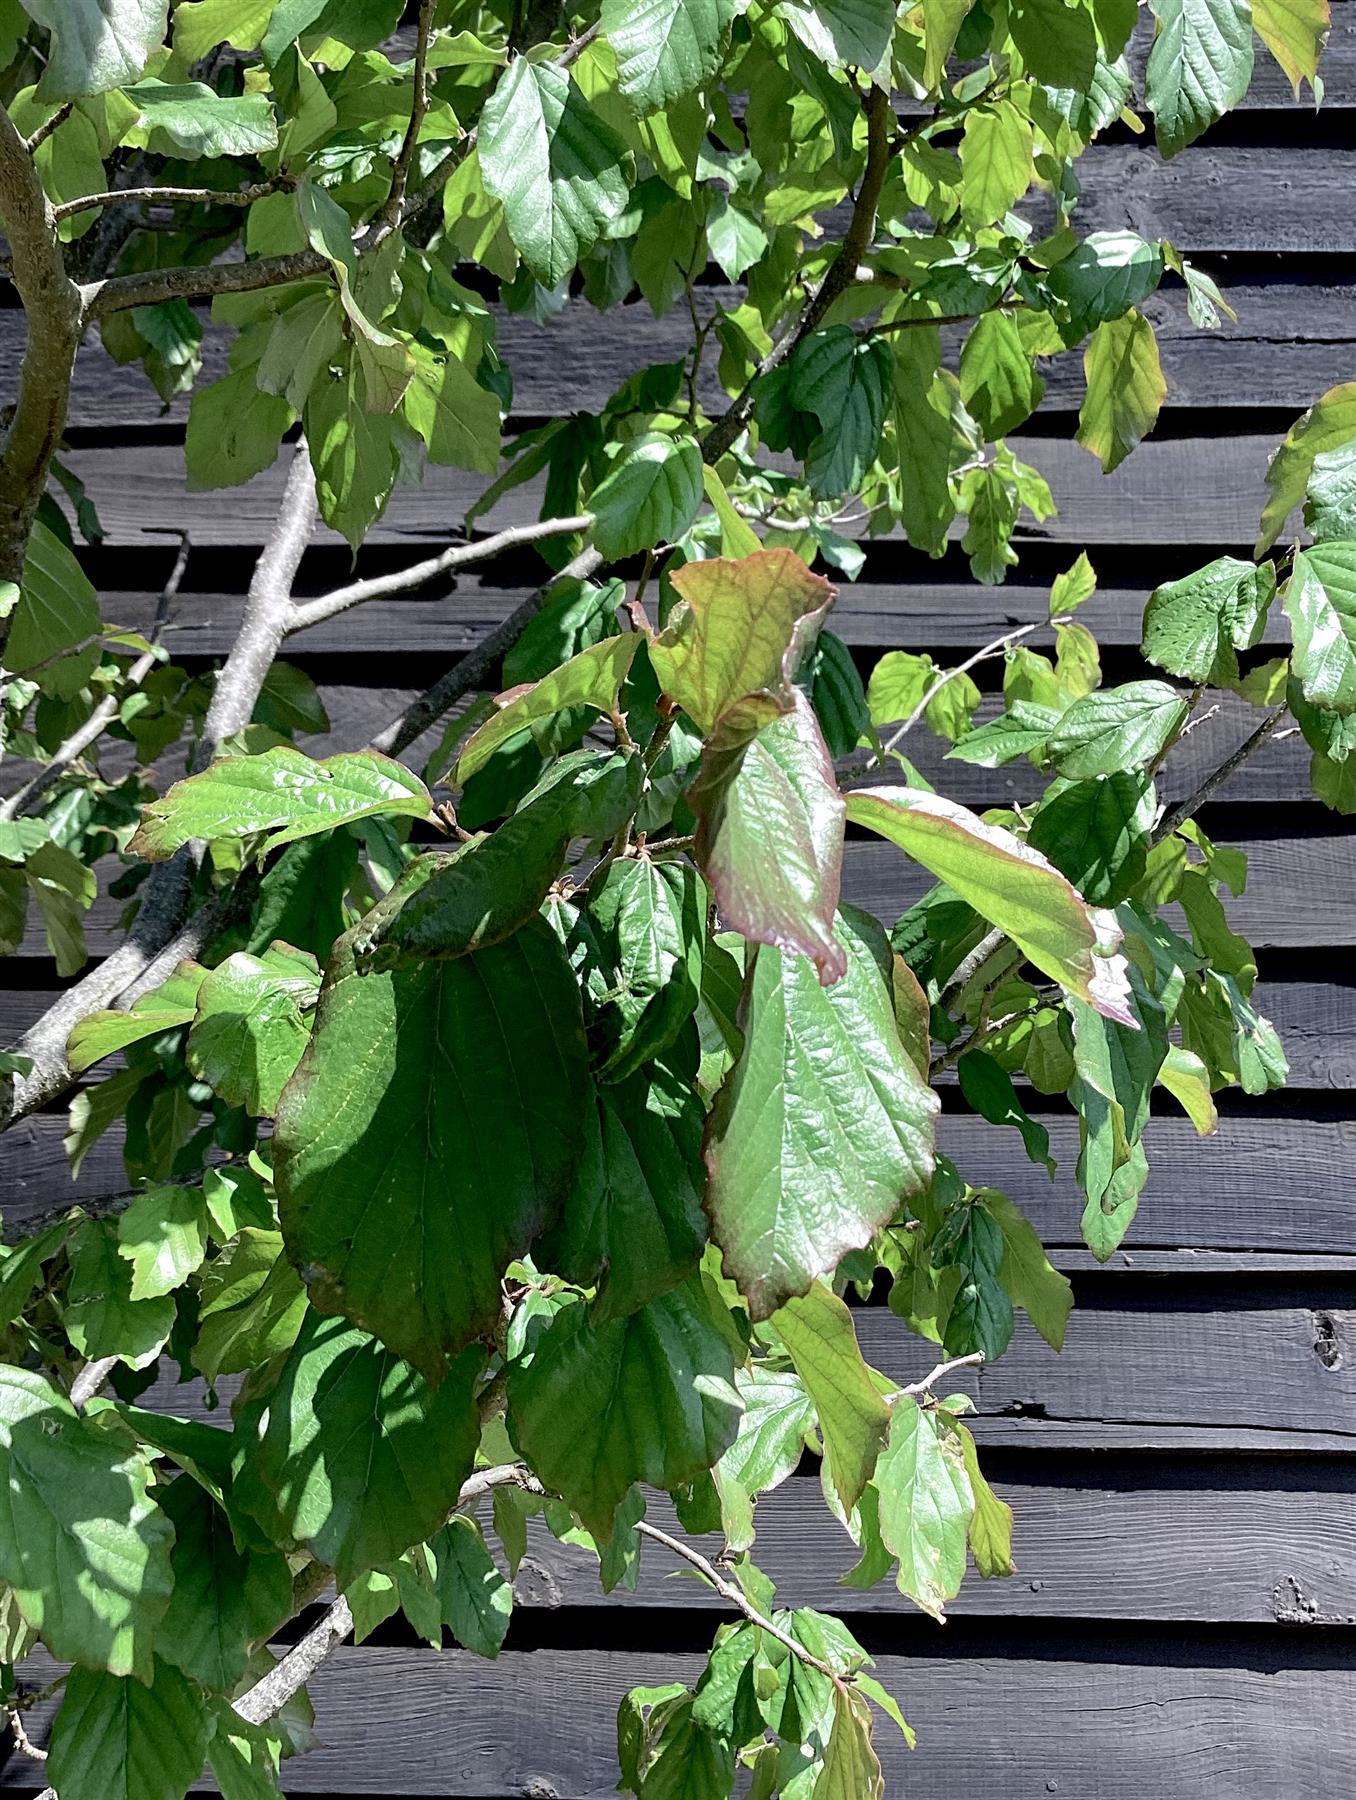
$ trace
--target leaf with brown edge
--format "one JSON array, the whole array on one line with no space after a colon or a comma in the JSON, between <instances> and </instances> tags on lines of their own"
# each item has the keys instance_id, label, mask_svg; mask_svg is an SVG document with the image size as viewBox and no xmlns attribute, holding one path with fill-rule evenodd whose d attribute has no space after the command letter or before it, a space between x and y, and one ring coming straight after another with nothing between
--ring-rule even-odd
<instances>
[{"instance_id":1,"label":"leaf with brown edge","mask_svg":"<svg viewBox=\"0 0 1356 1800\"><path fill-rule=\"evenodd\" d=\"M1110 980L1115 958L1099 952L1098 920L1073 885L1040 854L1004 829L987 824L969 810L938 795L906 787L851 791L847 796L847 818L888 838L1013 940L1032 963L1105 1016L1134 1026L1120 983Z\"/></svg>"},{"instance_id":2,"label":"leaf with brown edge","mask_svg":"<svg viewBox=\"0 0 1356 1800\"><path fill-rule=\"evenodd\" d=\"M641 639L637 633L608 637L584 649L538 681L498 695L497 710L467 741L456 764L455 781L462 786L485 765L498 747L526 727L572 707L586 705L605 712L614 705Z\"/></svg>"},{"instance_id":3,"label":"leaf with brown edge","mask_svg":"<svg viewBox=\"0 0 1356 1800\"><path fill-rule=\"evenodd\" d=\"M832 929L840 889L845 807L811 702L794 689L791 709L762 726L751 740L726 750L717 739L708 743L688 801L698 820L695 857L710 881L724 922L749 940L800 953L812 959L825 985L842 978L847 958Z\"/></svg>"},{"instance_id":4,"label":"leaf with brown edge","mask_svg":"<svg viewBox=\"0 0 1356 1800\"><path fill-rule=\"evenodd\" d=\"M829 582L813 574L791 550L760 551L737 560L719 558L687 564L669 577L681 600L664 632L650 646L651 661L662 689L708 734L733 704L752 694L783 694L837 594Z\"/></svg>"}]
</instances>

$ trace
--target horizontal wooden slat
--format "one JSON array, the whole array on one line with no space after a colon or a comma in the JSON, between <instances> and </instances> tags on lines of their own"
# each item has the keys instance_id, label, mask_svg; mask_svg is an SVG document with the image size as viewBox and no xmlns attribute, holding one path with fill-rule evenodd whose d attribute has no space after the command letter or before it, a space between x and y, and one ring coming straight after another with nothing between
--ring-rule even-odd
<instances>
[{"instance_id":1,"label":"horizontal wooden slat","mask_svg":"<svg viewBox=\"0 0 1356 1800\"><path fill-rule=\"evenodd\" d=\"M1273 437L1257 436L1148 440L1110 476L1104 476L1096 460L1069 441L1012 438L1014 453L1035 465L1048 480L1061 512L1042 526L1026 523L1021 538L1077 545L1209 545L1210 551L1253 543L1264 496L1263 475L1276 443ZM240 488L188 494L181 449L173 445L146 445L131 454L122 447L88 446L71 451L67 460L91 490L111 545L162 544L165 530L191 529L195 545L257 546L271 526L280 499L287 458ZM407 544L416 554L443 543L487 484L461 471L429 467L422 486L398 489L370 541ZM527 483L508 495L489 520L496 527L538 517L540 484ZM316 541L337 542L337 536L322 527Z\"/></svg>"},{"instance_id":2,"label":"horizontal wooden slat","mask_svg":"<svg viewBox=\"0 0 1356 1800\"><path fill-rule=\"evenodd\" d=\"M911 1754L892 1725L878 1719L876 1737L890 1794L924 1793L936 1800L1061 1795L1098 1800L1295 1800L1314 1793L1344 1794L1356 1783L1356 1740L1349 1728L1351 1687L1346 1634L1242 1634L1225 1638L1204 1631L1122 1628L1079 1647L1061 1630L992 1638L987 1627L968 1629L958 1620L946 1637L913 1632L912 1654L880 1654L879 1633L864 1633L877 1657L876 1677L898 1698L920 1741ZM283 1781L289 1793L456 1797L460 1800L602 1800L616 1791L615 1720L620 1699L637 1683L694 1682L705 1658L666 1651L657 1644L626 1651L561 1650L509 1651L490 1664L465 1653L363 1647L339 1651L311 1680L321 1747L288 1763ZM12 1759L0 1775L0 1786L33 1792L35 1766ZM32 1680L49 1679L53 1665L34 1657ZM44 1733L51 1706L33 1715L35 1732Z\"/></svg>"},{"instance_id":3,"label":"horizontal wooden slat","mask_svg":"<svg viewBox=\"0 0 1356 1800\"><path fill-rule=\"evenodd\" d=\"M1301 263L1288 268L1283 279L1231 278L1228 256L1214 262L1214 271L1239 318L1210 333L1193 326L1186 313L1184 288L1172 281L1143 307L1158 331L1169 407L1306 407L1323 390L1348 376L1356 333L1356 285L1306 277ZM691 348L692 328L685 308L677 307L657 319L641 299L601 314L579 296L543 326L496 304L497 348L514 376L513 410L520 416L599 409L627 376L643 367L682 359ZM70 417L72 427L114 429L186 420L189 396L178 396L167 409L137 363L120 367L105 355L95 335L80 353ZM1044 411L1077 411L1084 393L1081 350L1043 360ZM201 385L223 376L233 331L212 324L204 313ZM23 342L23 314L0 310L0 366L17 365ZM715 283L697 291L699 315L738 305L742 291ZM701 396L711 414L727 402L711 359L704 364ZM949 327L944 335L948 360L953 366L965 331Z\"/></svg>"},{"instance_id":4,"label":"horizontal wooden slat","mask_svg":"<svg viewBox=\"0 0 1356 1800\"><path fill-rule=\"evenodd\" d=\"M954 1616L1095 1618L1273 1624L1308 1606L1315 1621L1349 1623L1356 1610L1356 1470L1349 1461L1307 1462L1293 1472L1271 1464L1262 1474L1246 1459L1212 1459L1195 1467L1156 1458L1064 1457L1056 1470L1043 1459L993 1451L984 1465L998 1492L1014 1509L1015 1578L984 1581L971 1573L949 1610ZM855 1563L859 1552L826 1507L817 1478L795 1476L756 1505L757 1563L776 1583L784 1603L837 1611L898 1614L900 1596L890 1579L869 1590L845 1590L839 1580ZM529 1526L529 1552L514 1586L520 1604L552 1609L601 1603L595 1560L557 1542L541 1520ZM609 1604L652 1609L675 1605L671 1560L647 1543L635 1593L618 1590ZM682 1536L666 1499L655 1495L648 1504L651 1521ZM724 1605L712 1591L694 1584L683 1592L683 1607Z\"/></svg>"},{"instance_id":5,"label":"horizontal wooden slat","mask_svg":"<svg viewBox=\"0 0 1356 1800\"><path fill-rule=\"evenodd\" d=\"M1349 1174L1356 1148L1356 1121L1240 1115L1223 1119L1217 1136L1204 1140L1165 1110L1151 1122L1147 1139L1151 1178L1126 1242L1127 1249L1183 1246L1256 1252L1352 1254L1356 1252L1356 1219ZM1047 1245L1078 1248L1081 1199L1074 1176L1077 1153L1077 1125L1069 1114L1038 1114L1047 1126L1059 1168L1055 1181L1023 1157L1017 1136L969 1115L943 1115L939 1142L972 1184L1000 1186L1022 1207ZM36 1211L126 1187L116 1129L99 1141L72 1182L61 1147L66 1121L59 1115L41 1114L19 1122L3 1138L6 1231L16 1235Z\"/></svg>"}]
</instances>

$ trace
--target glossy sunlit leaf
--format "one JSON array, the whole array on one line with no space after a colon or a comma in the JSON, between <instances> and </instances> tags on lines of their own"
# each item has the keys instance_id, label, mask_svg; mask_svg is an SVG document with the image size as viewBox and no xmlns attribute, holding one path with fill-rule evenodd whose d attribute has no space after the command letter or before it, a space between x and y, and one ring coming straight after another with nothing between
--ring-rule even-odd
<instances>
[{"instance_id":1,"label":"glossy sunlit leaf","mask_svg":"<svg viewBox=\"0 0 1356 1800\"><path fill-rule=\"evenodd\" d=\"M931 1176L933 1127L938 1104L901 1045L893 1016L887 951L862 915L839 916L835 933L845 955L846 973L833 987L821 987L812 964L798 954L762 947L753 959L741 1012L745 1049L719 1093L708 1130L708 1209L727 1272L739 1285L755 1318L763 1318L834 1270L845 1253L865 1246L905 1199L925 1189Z\"/></svg>"},{"instance_id":2,"label":"glossy sunlit leaf","mask_svg":"<svg viewBox=\"0 0 1356 1800\"><path fill-rule=\"evenodd\" d=\"M558 1214L584 1154L584 1114L589 1091L578 989L558 941L543 921L534 920L513 938L468 956L363 974L348 939L341 941L328 969L309 1046L281 1101L273 1143L283 1233L316 1305L361 1324L437 1381L447 1355L495 1326L503 1271Z\"/></svg>"},{"instance_id":3,"label":"glossy sunlit leaf","mask_svg":"<svg viewBox=\"0 0 1356 1800\"><path fill-rule=\"evenodd\" d=\"M461 786L486 765L494 751L523 729L571 707L586 706L605 712L613 707L641 640L637 633L606 637L584 649L537 682L500 694L495 714L470 737L458 758L455 780Z\"/></svg>"},{"instance_id":4,"label":"glossy sunlit leaf","mask_svg":"<svg viewBox=\"0 0 1356 1800\"><path fill-rule=\"evenodd\" d=\"M136 1300L170 1294L187 1280L202 1264L206 1256L209 1215L203 1187L170 1184L139 1195L117 1221L118 1254L131 1264L131 1299Z\"/></svg>"},{"instance_id":5,"label":"glossy sunlit leaf","mask_svg":"<svg viewBox=\"0 0 1356 1800\"><path fill-rule=\"evenodd\" d=\"M737 9L733 0L605 0L602 10L602 27L617 57L618 87L641 116L661 109L704 83L719 65L722 47Z\"/></svg>"},{"instance_id":6,"label":"glossy sunlit leaf","mask_svg":"<svg viewBox=\"0 0 1356 1800\"><path fill-rule=\"evenodd\" d=\"M430 818L433 806L424 784L401 765L373 751L345 753L317 761L290 747L276 747L256 756L227 757L170 788L163 798L147 806L129 850L153 861L166 859L183 844L197 838L213 841L262 838L261 856L285 844L348 823L378 815Z\"/></svg>"},{"instance_id":7,"label":"glossy sunlit leaf","mask_svg":"<svg viewBox=\"0 0 1356 1800\"><path fill-rule=\"evenodd\" d=\"M1269 562L1259 565L1224 556L1181 580L1162 584L1152 593L1145 611L1142 648L1145 656L1169 673L1194 681L1226 686L1238 678L1236 651L1252 648L1262 636L1275 586L1274 568Z\"/></svg>"},{"instance_id":8,"label":"glossy sunlit leaf","mask_svg":"<svg viewBox=\"0 0 1356 1800\"><path fill-rule=\"evenodd\" d=\"M1356 439L1356 380L1330 388L1292 427L1271 459L1266 476L1268 499L1262 515L1255 555L1260 556L1268 550L1285 528L1290 515L1303 501L1318 456L1336 451Z\"/></svg>"},{"instance_id":9,"label":"glossy sunlit leaf","mask_svg":"<svg viewBox=\"0 0 1356 1800\"><path fill-rule=\"evenodd\" d=\"M1121 769L1104 777L1067 783L1043 803L1033 819L1026 841L1072 881L1086 900L1097 906L1115 906L1128 897L1145 876L1151 835L1157 813L1157 798L1153 782L1142 773Z\"/></svg>"},{"instance_id":10,"label":"glossy sunlit leaf","mask_svg":"<svg viewBox=\"0 0 1356 1800\"><path fill-rule=\"evenodd\" d=\"M170 1598L172 1527L151 1496L151 1465L140 1455L81 1415L40 1373L0 1365L0 1470L4 1476L0 1516L0 1576L14 1591L23 1614L56 1657L144 1679L150 1678L152 1640Z\"/></svg>"},{"instance_id":11,"label":"glossy sunlit leaf","mask_svg":"<svg viewBox=\"0 0 1356 1800\"><path fill-rule=\"evenodd\" d=\"M1170 157L1197 139L1213 122L1236 105L1247 90L1253 69L1252 10L1248 0L1150 0L1158 29L1146 69L1145 90L1148 107L1154 115L1158 147L1163 157Z\"/></svg>"},{"instance_id":12,"label":"glossy sunlit leaf","mask_svg":"<svg viewBox=\"0 0 1356 1800\"><path fill-rule=\"evenodd\" d=\"M848 819L887 837L1010 937L1035 965L1072 992L1116 1017L1126 1016L1106 957L1096 956L1097 928L1085 904L1069 882L1038 853L1000 827L986 825L976 815L950 801L910 788L856 790L848 796Z\"/></svg>"},{"instance_id":13,"label":"glossy sunlit leaf","mask_svg":"<svg viewBox=\"0 0 1356 1800\"><path fill-rule=\"evenodd\" d=\"M1140 680L1089 693L1068 710L1046 740L1046 751L1061 774L1074 778L1101 776L1152 763L1177 737L1188 716L1187 698L1164 682Z\"/></svg>"},{"instance_id":14,"label":"glossy sunlit leaf","mask_svg":"<svg viewBox=\"0 0 1356 1800\"><path fill-rule=\"evenodd\" d=\"M700 451L694 439L652 432L628 442L611 468L589 498L594 517L593 537L597 548L611 562L679 539L697 515L704 492Z\"/></svg>"},{"instance_id":15,"label":"glossy sunlit leaf","mask_svg":"<svg viewBox=\"0 0 1356 1800\"><path fill-rule=\"evenodd\" d=\"M1294 643L1292 667L1306 701L1342 714L1356 712L1356 540L1317 544L1296 553L1293 572L1285 590L1284 605L1292 627Z\"/></svg>"},{"instance_id":16,"label":"glossy sunlit leaf","mask_svg":"<svg viewBox=\"0 0 1356 1800\"><path fill-rule=\"evenodd\" d=\"M942 1619L946 1603L957 1594L965 1573L968 1529L975 1503L960 1443L934 1409L921 1407L911 1396L901 1396L893 1405L888 1440L876 1466L881 1535L888 1549L898 1558L897 1585L932 1617Z\"/></svg>"},{"instance_id":17,"label":"glossy sunlit leaf","mask_svg":"<svg viewBox=\"0 0 1356 1800\"><path fill-rule=\"evenodd\" d=\"M159 153L187 158L249 156L275 148L278 141L277 122L267 94L254 92L229 97L198 81L171 84L149 78L125 90L126 96L139 110L141 127L150 134L150 146Z\"/></svg>"},{"instance_id":18,"label":"glossy sunlit leaf","mask_svg":"<svg viewBox=\"0 0 1356 1800\"><path fill-rule=\"evenodd\" d=\"M666 1049L697 1006L701 988L708 894L702 879L689 863L656 861L643 857L614 862L588 904L589 918L609 967L609 991L598 1020L606 1051L598 1073L609 1081L620 1081Z\"/></svg>"},{"instance_id":19,"label":"glossy sunlit leaf","mask_svg":"<svg viewBox=\"0 0 1356 1800\"><path fill-rule=\"evenodd\" d=\"M199 987L196 1020L187 1040L186 1057L190 1069L230 1105L243 1106L252 1116L273 1116L283 1087L293 1073L309 1038L309 1024L320 986L320 971L313 956L276 943L259 956L238 952L213 970Z\"/></svg>"},{"instance_id":20,"label":"glossy sunlit leaf","mask_svg":"<svg viewBox=\"0 0 1356 1800\"><path fill-rule=\"evenodd\" d=\"M1092 232L1051 268L1046 278L1049 288L1068 313L1058 321L1066 343L1072 345L1100 324L1121 318L1155 291L1162 277L1165 261L1161 247L1130 231Z\"/></svg>"},{"instance_id":21,"label":"glossy sunlit leaf","mask_svg":"<svg viewBox=\"0 0 1356 1800\"><path fill-rule=\"evenodd\" d=\"M53 32L50 52L38 90L40 99L54 101L101 93L135 80L165 35L168 8L166 0L23 0L24 9L35 22Z\"/></svg>"}]
</instances>

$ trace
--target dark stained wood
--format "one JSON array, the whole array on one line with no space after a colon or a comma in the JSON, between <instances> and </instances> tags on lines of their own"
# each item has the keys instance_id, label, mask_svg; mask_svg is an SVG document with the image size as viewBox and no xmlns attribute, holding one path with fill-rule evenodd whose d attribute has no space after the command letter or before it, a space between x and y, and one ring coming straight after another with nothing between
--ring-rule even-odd
<instances>
[{"instance_id":1,"label":"dark stained wood","mask_svg":"<svg viewBox=\"0 0 1356 1800\"><path fill-rule=\"evenodd\" d=\"M898 1698L920 1741L911 1754L894 1728L878 1718L876 1736L890 1794L924 1793L937 1800L1057 1794L1100 1800L1296 1800L1306 1794L1348 1792L1356 1781L1356 1741L1349 1729L1351 1685L1346 1633L1236 1634L1159 1627L1111 1629L1081 1643L1061 1627L1002 1634L958 1620L945 1632L923 1620L864 1629L878 1679ZM633 1685L696 1680L705 1658L666 1650L659 1639L624 1651L548 1649L505 1653L491 1664L465 1653L363 1647L338 1652L312 1681L321 1747L288 1763L283 1783L291 1794L455 1796L460 1800L602 1800L616 1790L615 1719L619 1702ZM9 1762L0 1785L34 1791L33 1763ZM909 1643L907 1655L888 1653L896 1632ZM35 1680L51 1675L53 1665L34 1659ZM32 1728L41 1736L50 1713L38 1712Z\"/></svg>"},{"instance_id":2,"label":"dark stained wood","mask_svg":"<svg viewBox=\"0 0 1356 1800\"><path fill-rule=\"evenodd\" d=\"M1201 1248L1284 1254L1356 1254L1356 1209L1352 1208L1350 1173L1356 1151L1356 1121L1304 1116L1276 1118L1250 1113L1223 1119L1217 1137L1201 1141L1187 1122L1163 1113L1151 1122L1147 1142L1152 1174L1125 1245L1131 1259L1138 1248ZM1047 1246L1078 1248L1081 1200L1074 1177L1078 1133L1072 1116L1034 1111L1050 1131L1052 1151L1059 1165L1056 1180L1025 1160L1016 1137L967 1114L943 1114L939 1142L972 1184L1000 1186L1023 1208ZM116 1127L99 1141L72 1182L61 1147L66 1120L59 1114L40 1114L18 1123L5 1137L5 1225L15 1234L36 1211L126 1187Z\"/></svg>"},{"instance_id":3,"label":"dark stained wood","mask_svg":"<svg viewBox=\"0 0 1356 1800\"><path fill-rule=\"evenodd\" d=\"M1350 1460L1306 1464L1292 1473L1272 1466L1261 1476L1247 1459L1214 1458L1197 1465L1151 1458L1064 1457L1057 1474L1039 1457L992 1450L985 1469L1014 1514L1015 1578L981 1581L972 1570L949 1612L955 1617L1099 1618L1276 1624L1305 1604L1316 1622L1351 1623L1356 1607L1356 1468ZM776 1583L784 1603L835 1611L898 1614L902 1602L891 1578L869 1590L844 1590L839 1580L856 1562L858 1551L826 1507L817 1478L796 1476L757 1503L755 1560ZM529 1551L514 1587L520 1604L552 1609L601 1603L596 1560L556 1541L541 1520L529 1526ZM663 1550L646 1543L636 1593L618 1590L607 1604L653 1609L673 1605L672 1561ZM667 1499L656 1495L648 1507L652 1522L682 1536ZM692 1583L682 1603L718 1610L724 1605L712 1591ZM714 1538L700 1546L715 1556L720 1543Z\"/></svg>"},{"instance_id":4,"label":"dark stained wood","mask_svg":"<svg viewBox=\"0 0 1356 1800\"><path fill-rule=\"evenodd\" d=\"M1046 476L1061 512L1041 526L1026 523L1022 540L1088 545L1207 545L1211 556L1221 548L1253 543L1265 493L1263 479L1275 437L1258 436L1148 440L1112 475L1104 476L1097 461L1070 441L1012 438L1012 449ZM68 461L89 487L112 545L163 545L165 530L191 529L196 546L260 544L275 515L285 475L286 459L240 488L188 494L181 450L177 445L141 445L133 458L122 448L94 445L71 450ZM462 471L429 467L422 486L398 489L370 542L409 545L412 561L444 543L486 484ZM486 521L491 529L538 517L541 484L527 483L511 492ZM339 542L337 536L322 527L317 542Z\"/></svg>"}]
</instances>

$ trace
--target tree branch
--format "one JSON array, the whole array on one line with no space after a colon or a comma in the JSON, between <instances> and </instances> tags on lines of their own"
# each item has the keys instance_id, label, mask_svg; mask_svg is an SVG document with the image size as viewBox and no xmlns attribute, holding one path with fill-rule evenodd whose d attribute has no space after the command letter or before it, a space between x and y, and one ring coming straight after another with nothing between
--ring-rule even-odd
<instances>
[{"instance_id":1,"label":"tree branch","mask_svg":"<svg viewBox=\"0 0 1356 1800\"><path fill-rule=\"evenodd\" d=\"M247 292L330 275L330 264L319 252L309 250L239 262L170 267L110 277L88 284L81 290L86 319L95 320L115 312L177 298L189 300L229 293Z\"/></svg>"},{"instance_id":2,"label":"tree branch","mask_svg":"<svg viewBox=\"0 0 1356 1800\"><path fill-rule=\"evenodd\" d=\"M412 110L408 127L393 168L391 185L380 216L394 227L402 216L409 176L415 159L418 137L428 109L427 59L437 0L421 0L414 57Z\"/></svg>"},{"instance_id":3,"label":"tree branch","mask_svg":"<svg viewBox=\"0 0 1356 1800\"><path fill-rule=\"evenodd\" d=\"M892 113L886 91L873 85L867 98L868 140L866 164L851 218L838 254L792 328L785 333L758 365L756 372L722 416L707 431L702 446L704 462L712 465L727 452L744 428L753 409L755 384L788 359L801 342L817 328L835 301L856 279L857 269L872 240L880 196L892 152L891 139Z\"/></svg>"},{"instance_id":4,"label":"tree branch","mask_svg":"<svg viewBox=\"0 0 1356 1800\"><path fill-rule=\"evenodd\" d=\"M902 1387L884 1396L886 1404L892 1404L903 1397L916 1397L930 1392L937 1382L958 1369L982 1365L986 1359L983 1350L947 1360L937 1365L919 1381Z\"/></svg>"},{"instance_id":5,"label":"tree branch","mask_svg":"<svg viewBox=\"0 0 1356 1800\"><path fill-rule=\"evenodd\" d=\"M850 1681L760 1612L736 1584L725 1579L708 1559L688 1544L642 1519L635 1527L637 1532L660 1544L699 1571L721 1597L805 1664L827 1677L838 1690L845 1691Z\"/></svg>"},{"instance_id":6,"label":"tree branch","mask_svg":"<svg viewBox=\"0 0 1356 1800\"><path fill-rule=\"evenodd\" d=\"M1194 792L1165 813L1152 835L1151 842L1156 845L1170 835L1195 814L1273 734L1288 712L1283 703L1271 711L1257 728L1224 762L1205 778Z\"/></svg>"},{"instance_id":7,"label":"tree branch","mask_svg":"<svg viewBox=\"0 0 1356 1800\"><path fill-rule=\"evenodd\" d=\"M49 466L63 430L75 357L83 328L80 290L66 272L51 205L46 198L28 146L5 109L0 106L0 214L12 251L12 277L23 303L28 331L16 406L0 452L0 581L20 582L33 520L45 488ZM8 622L0 619L0 656L8 637Z\"/></svg>"},{"instance_id":8,"label":"tree branch","mask_svg":"<svg viewBox=\"0 0 1356 1800\"><path fill-rule=\"evenodd\" d=\"M490 537L453 546L438 555L391 574L357 581L312 600L293 602L287 628L288 634L322 622L352 607L422 585L447 572L493 558L503 552L548 538L586 530L593 524L593 514L582 514L508 528Z\"/></svg>"},{"instance_id":9,"label":"tree branch","mask_svg":"<svg viewBox=\"0 0 1356 1800\"><path fill-rule=\"evenodd\" d=\"M129 187L90 194L58 205L52 210L57 221L88 210L123 204L162 204L196 202L229 206L244 207L279 189L277 180L267 180L242 189L225 191L208 188L157 186Z\"/></svg>"}]
</instances>

